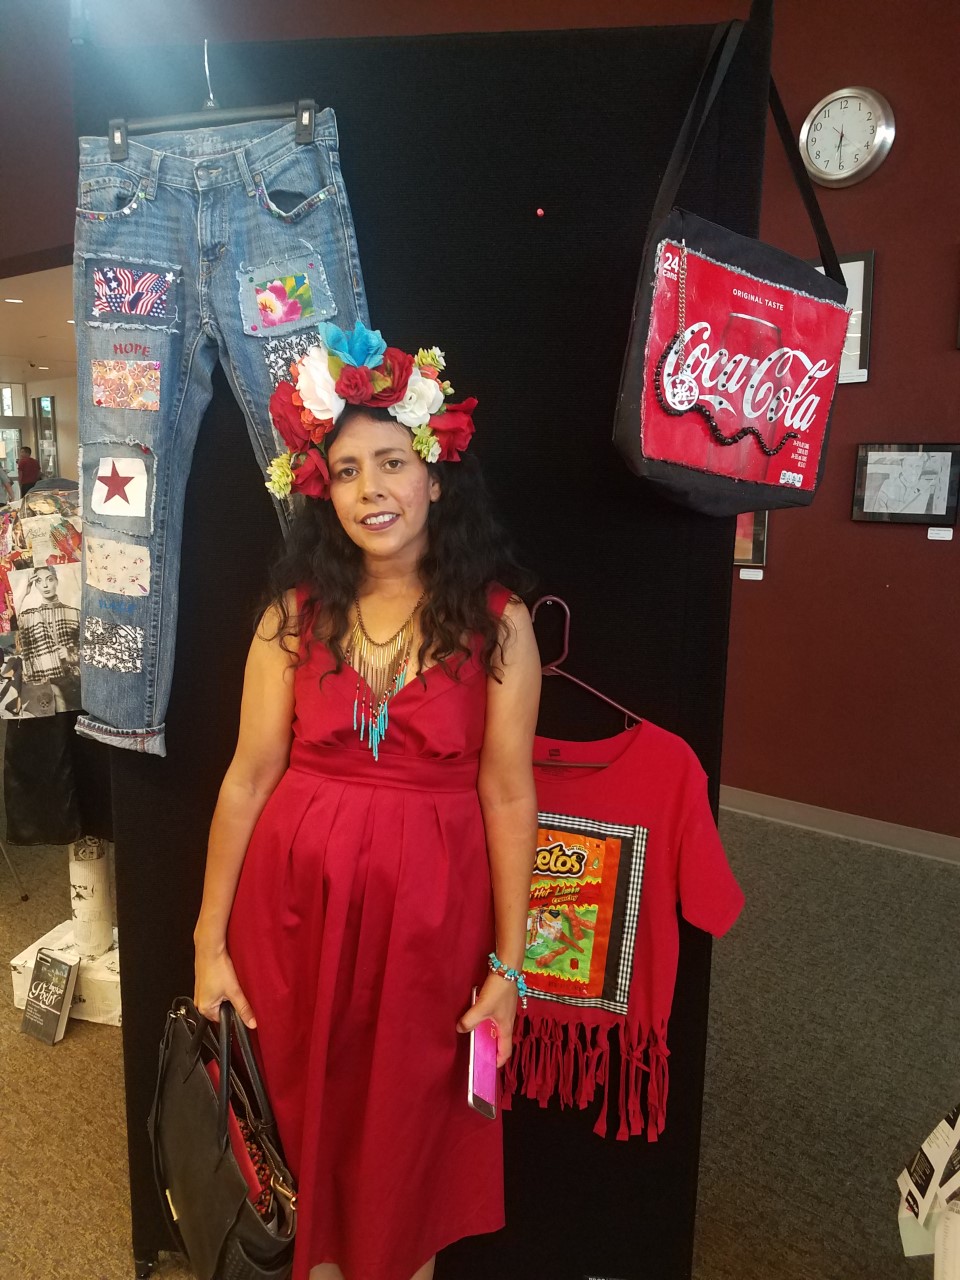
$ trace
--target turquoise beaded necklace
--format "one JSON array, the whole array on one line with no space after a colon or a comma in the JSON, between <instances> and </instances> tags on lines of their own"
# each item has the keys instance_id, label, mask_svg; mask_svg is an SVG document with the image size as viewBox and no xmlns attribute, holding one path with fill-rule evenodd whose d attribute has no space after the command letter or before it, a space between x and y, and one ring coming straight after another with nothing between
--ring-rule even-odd
<instances>
[{"instance_id":1,"label":"turquoise beaded necklace","mask_svg":"<svg viewBox=\"0 0 960 1280\"><path fill-rule=\"evenodd\" d=\"M356 620L346 652L347 660L357 673L357 681L353 722L354 730L359 732L361 742L366 742L376 760L389 723L388 701L405 685L414 633L414 619L426 595L422 593L410 615L397 632L384 642L377 642L371 639L364 625L358 596L355 596Z\"/></svg>"}]
</instances>

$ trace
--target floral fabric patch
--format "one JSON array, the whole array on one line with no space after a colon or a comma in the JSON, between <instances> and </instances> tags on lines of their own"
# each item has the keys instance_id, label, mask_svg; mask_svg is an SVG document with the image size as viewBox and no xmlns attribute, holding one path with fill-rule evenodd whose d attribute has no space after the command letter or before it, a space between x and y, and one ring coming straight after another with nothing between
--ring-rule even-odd
<instances>
[{"instance_id":1,"label":"floral fabric patch","mask_svg":"<svg viewBox=\"0 0 960 1280\"><path fill-rule=\"evenodd\" d=\"M239 303L244 332L249 335L269 339L300 330L311 329L316 341L316 325L336 315L337 307L329 287L323 263L319 254L311 253L273 261L238 271Z\"/></svg>"},{"instance_id":2,"label":"floral fabric patch","mask_svg":"<svg viewBox=\"0 0 960 1280\"><path fill-rule=\"evenodd\" d=\"M142 669L142 662L144 643L144 632L142 628L127 624L117 624L95 617L86 617L80 659L89 665L126 674L139 673Z\"/></svg>"},{"instance_id":3,"label":"floral fabric patch","mask_svg":"<svg viewBox=\"0 0 960 1280\"><path fill-rule=\"evenodd\" d=\"M116 457L111 455L100 458L90 494L90 504L92 512L107 515L121 515L142 517L146 515L148 489L146 464L143 458L129 457Z\"/></svg>"},{"instance_id":4,"label":"floral fabric patch","mask_svg":"<svg viewBox=\"0 0 960 1280\"><path fill-rule=\"evenodd\" d=\"M141 598L150 593L150 549L132 543L87 536L85 545L86 565L86 580L89 585L111 594Z\"/></svg>"},{"instance_id":5,"label":"floral fabric patch","mask_svg":"<svg viewBox=\"0 0 960 1280\"><path fill-rule=\"evenodd\" d=\"M172 319L172 287L176 277L172 271L161 272L129 267L99 266L92 269L93 302L91 315L99 320L108 315L123 315L162 319Z\"/></svg>"},{"instance_id":6,"label":"floral fabric patch","mask_svg":"<svg viewBox=\"0 0 960 1280\"><path fill-rule=\"evenodd\" d=\"M261 325L265 328L272 328L294 321L309 318L315 315L310 284L307 274L297 274L279 277L272 280L255 283L255 292Z\"/></svg>"},{"instance_id":7,"label":"floral fabric patch","mask_svg":"<svg viewBox=\"0 0 960 1280\"><path fill-rule=\"evenodd\" d=\"M160 408L161 362L151 360L105 360L95 359L91 361L92 379L92 396L94 404L100 407L158 412Z\"/></svg>"}]
</instances>

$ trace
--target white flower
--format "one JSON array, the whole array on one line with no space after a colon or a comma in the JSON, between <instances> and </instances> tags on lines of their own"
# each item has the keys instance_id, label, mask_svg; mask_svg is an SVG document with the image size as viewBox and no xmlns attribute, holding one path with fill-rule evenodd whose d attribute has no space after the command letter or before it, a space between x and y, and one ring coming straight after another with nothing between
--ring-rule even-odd
<instances>
[{"instance_id":1,"label":"white flower","mask_svg":"<svg viewBox=\"0 0 960 1280\"><path fill-rule=\"evenodd\" d=\"M329 371L327 349L322 346L313 346L300 360L296 386L305 407L311 411L317 419L337 421L345 406L345 402L335 391L335 382Z\"/></svg>"},{"instance_id":2,"label":"white flower","mask_svg":"<svg viewBox=\"0 0 960 1280\"><path fill-rule=\"evenodd\" d=\"M389 407L389 411L402 425L412 428L427 425L432 414L436 412L443 403L443 393L435 379L423 377L415 367L411 372L405 395L401 401Z\"/></svg>"}]
</instances>

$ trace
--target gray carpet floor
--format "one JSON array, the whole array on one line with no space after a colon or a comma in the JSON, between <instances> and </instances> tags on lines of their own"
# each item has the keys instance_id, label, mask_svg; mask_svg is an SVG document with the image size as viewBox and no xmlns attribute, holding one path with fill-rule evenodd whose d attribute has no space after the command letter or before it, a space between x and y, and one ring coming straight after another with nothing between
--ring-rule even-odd
<instances>
[{"instance_id":1,"label":"gray carpet floor","mask_svg":"<svg viewBox=\"0 0 960 1280\"><path fill-rule=\"evenodd\" d=\"M904 1259L897 1227L896 1175L927 1133L960 1098L960 974L956 954L957 922L960 918L960 867L726 812L720 826L732 865L746 893L747 907L731 934L714 947L695 1271L695 1280L896 1280L932 1276L932 1258Z\"/></svg>"},{"instance_id":2,"label":"gray carpet floor","mask_svg":"<svg viewBox=\"0 0 960 1280\"><path fill-rule=\"evenodd\" d=\"M749 903L734 931L715 947L694 1280L895 1280L932 1276L931 1259L904 1260L896 1227L896 1175L907 1157L943 1112L960 1099L960 985L951 949L960 917L960 868L727 813L720 824L731 860ZM132 1280L120 1031L73 1020L63 1041L52 1049L21 1034L9 987L0 1003L0 1280ZM21 904L5 866L0 861L0 957L8 958L70 914L66 853L61 849L9 849L31 896ZM163 1255L157 1276L164 1280L188 1280L175 1255Z\"/></svg>"}]
</instances>

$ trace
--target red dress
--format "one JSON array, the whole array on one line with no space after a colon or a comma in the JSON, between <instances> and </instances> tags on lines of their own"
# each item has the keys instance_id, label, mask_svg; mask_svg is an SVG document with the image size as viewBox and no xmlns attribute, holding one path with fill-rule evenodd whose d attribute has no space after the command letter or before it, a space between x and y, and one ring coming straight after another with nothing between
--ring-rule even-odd
<instances>
[{"instance_id":1,"label":"red dress","mask_svg":"<svg viewBox=\"0 0 960 1280\"><path fill-rule=\"evenodd\" d=\"M296 672L294 737L289 767L263 811L248 847L229 925L228 949L258 1022L258 1050L287 1160L299 1186L299 1218L293 1280L307 1280L311 1266L335 1261L349 1280L407 1280L437 1251L460 1237L497 1230L504 1224L501 1127L467 1105L468 1038L455 1030L474 986L482 983L494 937L490 872L476 784L485 717L486 675L474 652L455 679L436 666L406 684L389 703L389 726L376 761L353 727L358 675L349 666L319 682L334 665L327 648L314 641ZM498 588L490 602L499 615L509 595Z\"/></svg>"}]
</instances>

